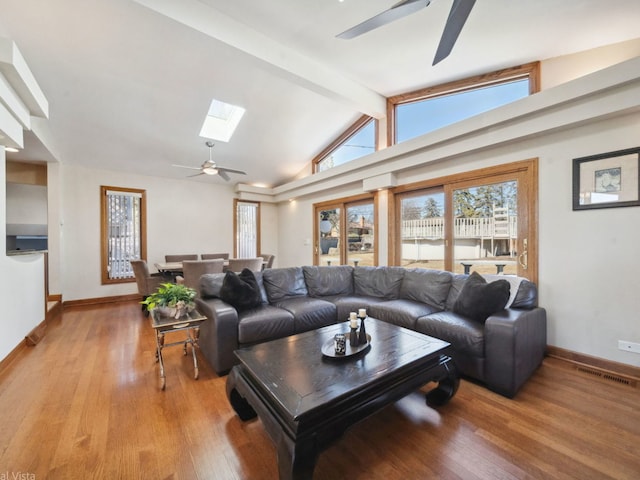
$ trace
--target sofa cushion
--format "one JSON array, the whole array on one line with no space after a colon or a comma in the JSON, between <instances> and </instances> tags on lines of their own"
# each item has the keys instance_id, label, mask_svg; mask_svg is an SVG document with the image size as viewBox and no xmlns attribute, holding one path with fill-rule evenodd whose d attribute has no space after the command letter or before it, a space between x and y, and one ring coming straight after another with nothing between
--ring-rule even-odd
<instances>
[{"instance_id":1,"label":"sofa cushion","mask_svg":"<svg viewBox=\"0 0 640 480\"><path fill-rule=\"evenodd\" d=\"M484 357L484 324L470 319L452 312L437 312L417 319L415 329L419 332L451 343L455 350L476 357Z\"/></svg>"},{"instance_id":2,"label":"sofa cushion","mask_svg":"<svg viewBox=\"0 0 640 480\"><path fill-rule=\"evenodd\" d=\"M532 309L538 306L537 299L537 288L536 284L528 280L524 279L520 284L512 303L509 307L513 308Z\"/></svg>"},{"instance_id":3,"label":"sofa cushion","mask_svg":"<svg viewBox=\"0 0 640 480\"><path fill-rule=\"evenodd\" d=\"M463 274L453 274L450 288L445 305L445 310L452 310L456 300L465 282L469 275Z\"/></svg>"},{"instance_id":4,"label":"sofa cushion","mask_svg":"<svg viewBox=\"0 0 640 480\"><path fill-rule=\"evenodd\" d=\"M273 306L283 309L291 313L294 318L294 327L295 333L299 333L336 323L336 306L332 303L321 299L299 296L297 297L291 297L283 299L273 304Z\"/></svg>"},{"instance_id":5,"label":"sofa cushion","mask_svg":"<svg viewBox=\"0 0 640 480\"><path fill-rule=\"evenodd\" d=\"M205 274L200 277L199 282L199 291L200 297L204 299L215 298L220 298L220 291L225 277L225 273L218 273L214 274Z\"/></svg>"},{"instance_id":6,"label":"sofa cushion","mask_svg":"<svg viewBox=\"0 0 640 480\"><path fill-rule=\"evenodd\" d=\"M400 298L411 300L431 305L440 310L444 310L447 297L450 289L453 276L450 272L435 270L416 268L418 269L407 269L404 274L401 285L399 295Z\"/></svg>"},{"instance_id":7,"label":"sofa cushion","mask_svg":"<svg viewBox=\"0 0 640 480\"><path fill-rule=\"evenodd\" d=\"M263 304L258 307L239 312L238 317L238 342L241 344L251 344L284 337L294 334L294 319L292 314L286 310L280 309L267 304Z\"/></svg>"},{"instance_id":8,"label":"sofa cushion","mask_svg":"<svg viewBox=\"0 0 640 480\"><path fill-rule=\"evenodd\" d=\"M389 300L397 298L399 293L404 273L404 269L400 267L359 267L354 268L354 292L356 296L362 296L377 297Z\"/></svg>"},{"instance_id":9,"label":"sofa cushion","mask_svg":"<svg viewBox=\"0 0 640 480\"><path fill-rule=\"evenodd\" d=\"M262 276L269 303L273 304L276 302L289 297L302 296L307 296L308 292L304 279L303 271L301 267L292 267L288 268L267 269L263 272Z\"/></svg>"},{"instance_id":10,"label":"sofa cushion","mask_svg":"<svg viewBox=\"0 0 640 480\"><path fill-rule=\"evenodd\" d=\"M345 265L339 266L303 266L303 272L309 296L320 297L334 295L349 295L353 294L353 267Z\"/></svg>"},{"instance_id":11,"label":"sofa cushion","mask_svg":"<svg viewBox=\"0 0 640 480\"><path fill-rule=\"evenodd\" d=\"M415 330L416 320L420 317L433 313L439 310L434 306L424 303L406 299L395 299L374 304L369 307L367 312L369 316L382 320L388 323Z\"/></svg>"},{"instance_id":12,"label":"sofa cushion","mask_svg":"<svg viewBox=\"0 0 640 480\"><path fill-rule=\"evenodd\" d=\"M244 268L240 274L230 271L226 272L220 292L220 298L234 307L239 311L257 307L262 304L262 295L255 277L253 273L250 269Z\"/></svg>"},{"instance_id":13,"label":"sofa cushion","mask_svg":"<svg viewBox=\"0 0 640 480\"><path fill-rule=\"evenodd\" d=\"M509 300L510 292L510 285L508 281L503 279L487 283L484 277L476 272L472 272L464 283L464 284L453 307L454 312L480 322L484 322L490 315L504 309Z\"/></svg>"},{"instance_id":14,"label":"sofa cushion","mask_svg":"<svg viewBox=\"0 0 640 480\"><path fill-rule=\"evenodd\" d=\"M338 295L336 296L331 296L323 297L323 300L329 301L335 305L337 309L336 312L336 318L338 322L348 321L350 312L358 312L359 309L364 308L369 312L370 306L379 303L385 302L384 298L361 296Z\"/></svg>"}]
</instances>

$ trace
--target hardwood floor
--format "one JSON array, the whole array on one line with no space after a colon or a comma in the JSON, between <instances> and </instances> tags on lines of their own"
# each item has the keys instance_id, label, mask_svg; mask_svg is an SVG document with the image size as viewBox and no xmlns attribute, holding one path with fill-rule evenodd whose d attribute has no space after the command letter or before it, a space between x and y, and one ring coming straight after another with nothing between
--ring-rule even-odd
<instances>
[{"instance_id":1,"label":"hardwood floor","mask_svg":"<svg viewBox=\"0 0 640 480\"><path fill-rule=\"evenodd\" d=\"M73 307L64 311L60 318L47 327L47 334L37 346L26 349L0 377L0 474L33 473L36 479L277 479L276 451L258 419L244 423L237 418L226 400L225 377L218 378L200 354L200 379L194 380L191 356L183 356L181 347L166 348L167 390L160 391L153 330L134 302L111 305ZM451 403L434 411L424 404L424 395L418 391L353 427L340 441L320 455L314 479L428 479L640 479L640 390L575 371L564 361L549 358L513 401L465 380Z\"/></svg>"}]
</instances>

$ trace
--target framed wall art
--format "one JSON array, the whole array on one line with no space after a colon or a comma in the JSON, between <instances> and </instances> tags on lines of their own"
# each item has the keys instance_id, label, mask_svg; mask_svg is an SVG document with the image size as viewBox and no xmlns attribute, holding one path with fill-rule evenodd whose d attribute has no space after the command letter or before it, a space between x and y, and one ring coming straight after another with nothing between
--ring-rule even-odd
<instances>
[{"instance_id":1,"label":"framed wall art","mask_svg":"<svg viewBox=\"0 0 640 480\"><path fill-rule=\"evenodd\" d=\"M573 159L573 210L635 206L640 206L640 147L628 149Z\"/></svg>"}]
</instances>

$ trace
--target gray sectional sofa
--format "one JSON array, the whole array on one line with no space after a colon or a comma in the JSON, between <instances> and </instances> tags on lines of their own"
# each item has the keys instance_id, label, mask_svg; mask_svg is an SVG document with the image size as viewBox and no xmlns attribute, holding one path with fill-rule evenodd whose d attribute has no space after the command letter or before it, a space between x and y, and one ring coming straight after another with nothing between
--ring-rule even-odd
<instances>
[{"instance_id":1,"label":"gray sectional sofa","mask_svg":"<svg viewBox=\"0 0 640 480\"><path fill-rule=\"evenodd\" d=\"M199 344L203 353L218 374L225 374L237 361L233 351L241 347L306 331L347 320L349 313L365 307L369 316L451 342L450 354L462 374L482 382L489 388L507 397L513 397L542 361L546 346L546 311L537 306L537 290L534 284L522 278L509 276L496 276L487 280L506 279L510 284L510 296L506 308L492 314L483 322L456 313L456 300L469 276L434 270L393 267L306 266L300 267L270 269L255 274L261 298L257 307L239 311L219 297L225 274L207 274L200 278L197 309L209 318L201 327Z\"/></svg>"}]
</instances>

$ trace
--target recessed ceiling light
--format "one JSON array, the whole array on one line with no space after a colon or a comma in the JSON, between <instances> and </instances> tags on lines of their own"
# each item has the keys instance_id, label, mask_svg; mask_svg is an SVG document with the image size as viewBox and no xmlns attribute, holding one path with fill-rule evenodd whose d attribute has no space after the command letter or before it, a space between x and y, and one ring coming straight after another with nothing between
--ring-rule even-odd
<instances>
[{"instance_id":1,"label":"recessed ceiling light","mask_svg":"<svg viewBox=\"0 0 640 480\"><path fill-rule=\"evenodd\" d=\"M19 152L19 149L12 147L5 147L5 151L8 152L15 153Z\"/></svg>"},{"instance_id":2,"label":"recessed ceiling light","mask_svg":"<svg viewBox=\"0 0 640 480\"><path fill-rule=\"evenodd\" d=\"M212 139L225 142L229 141L245 112L244 108L213 99L211 103L200 133L201 137Z\"/></svg>"}]
</instances>

